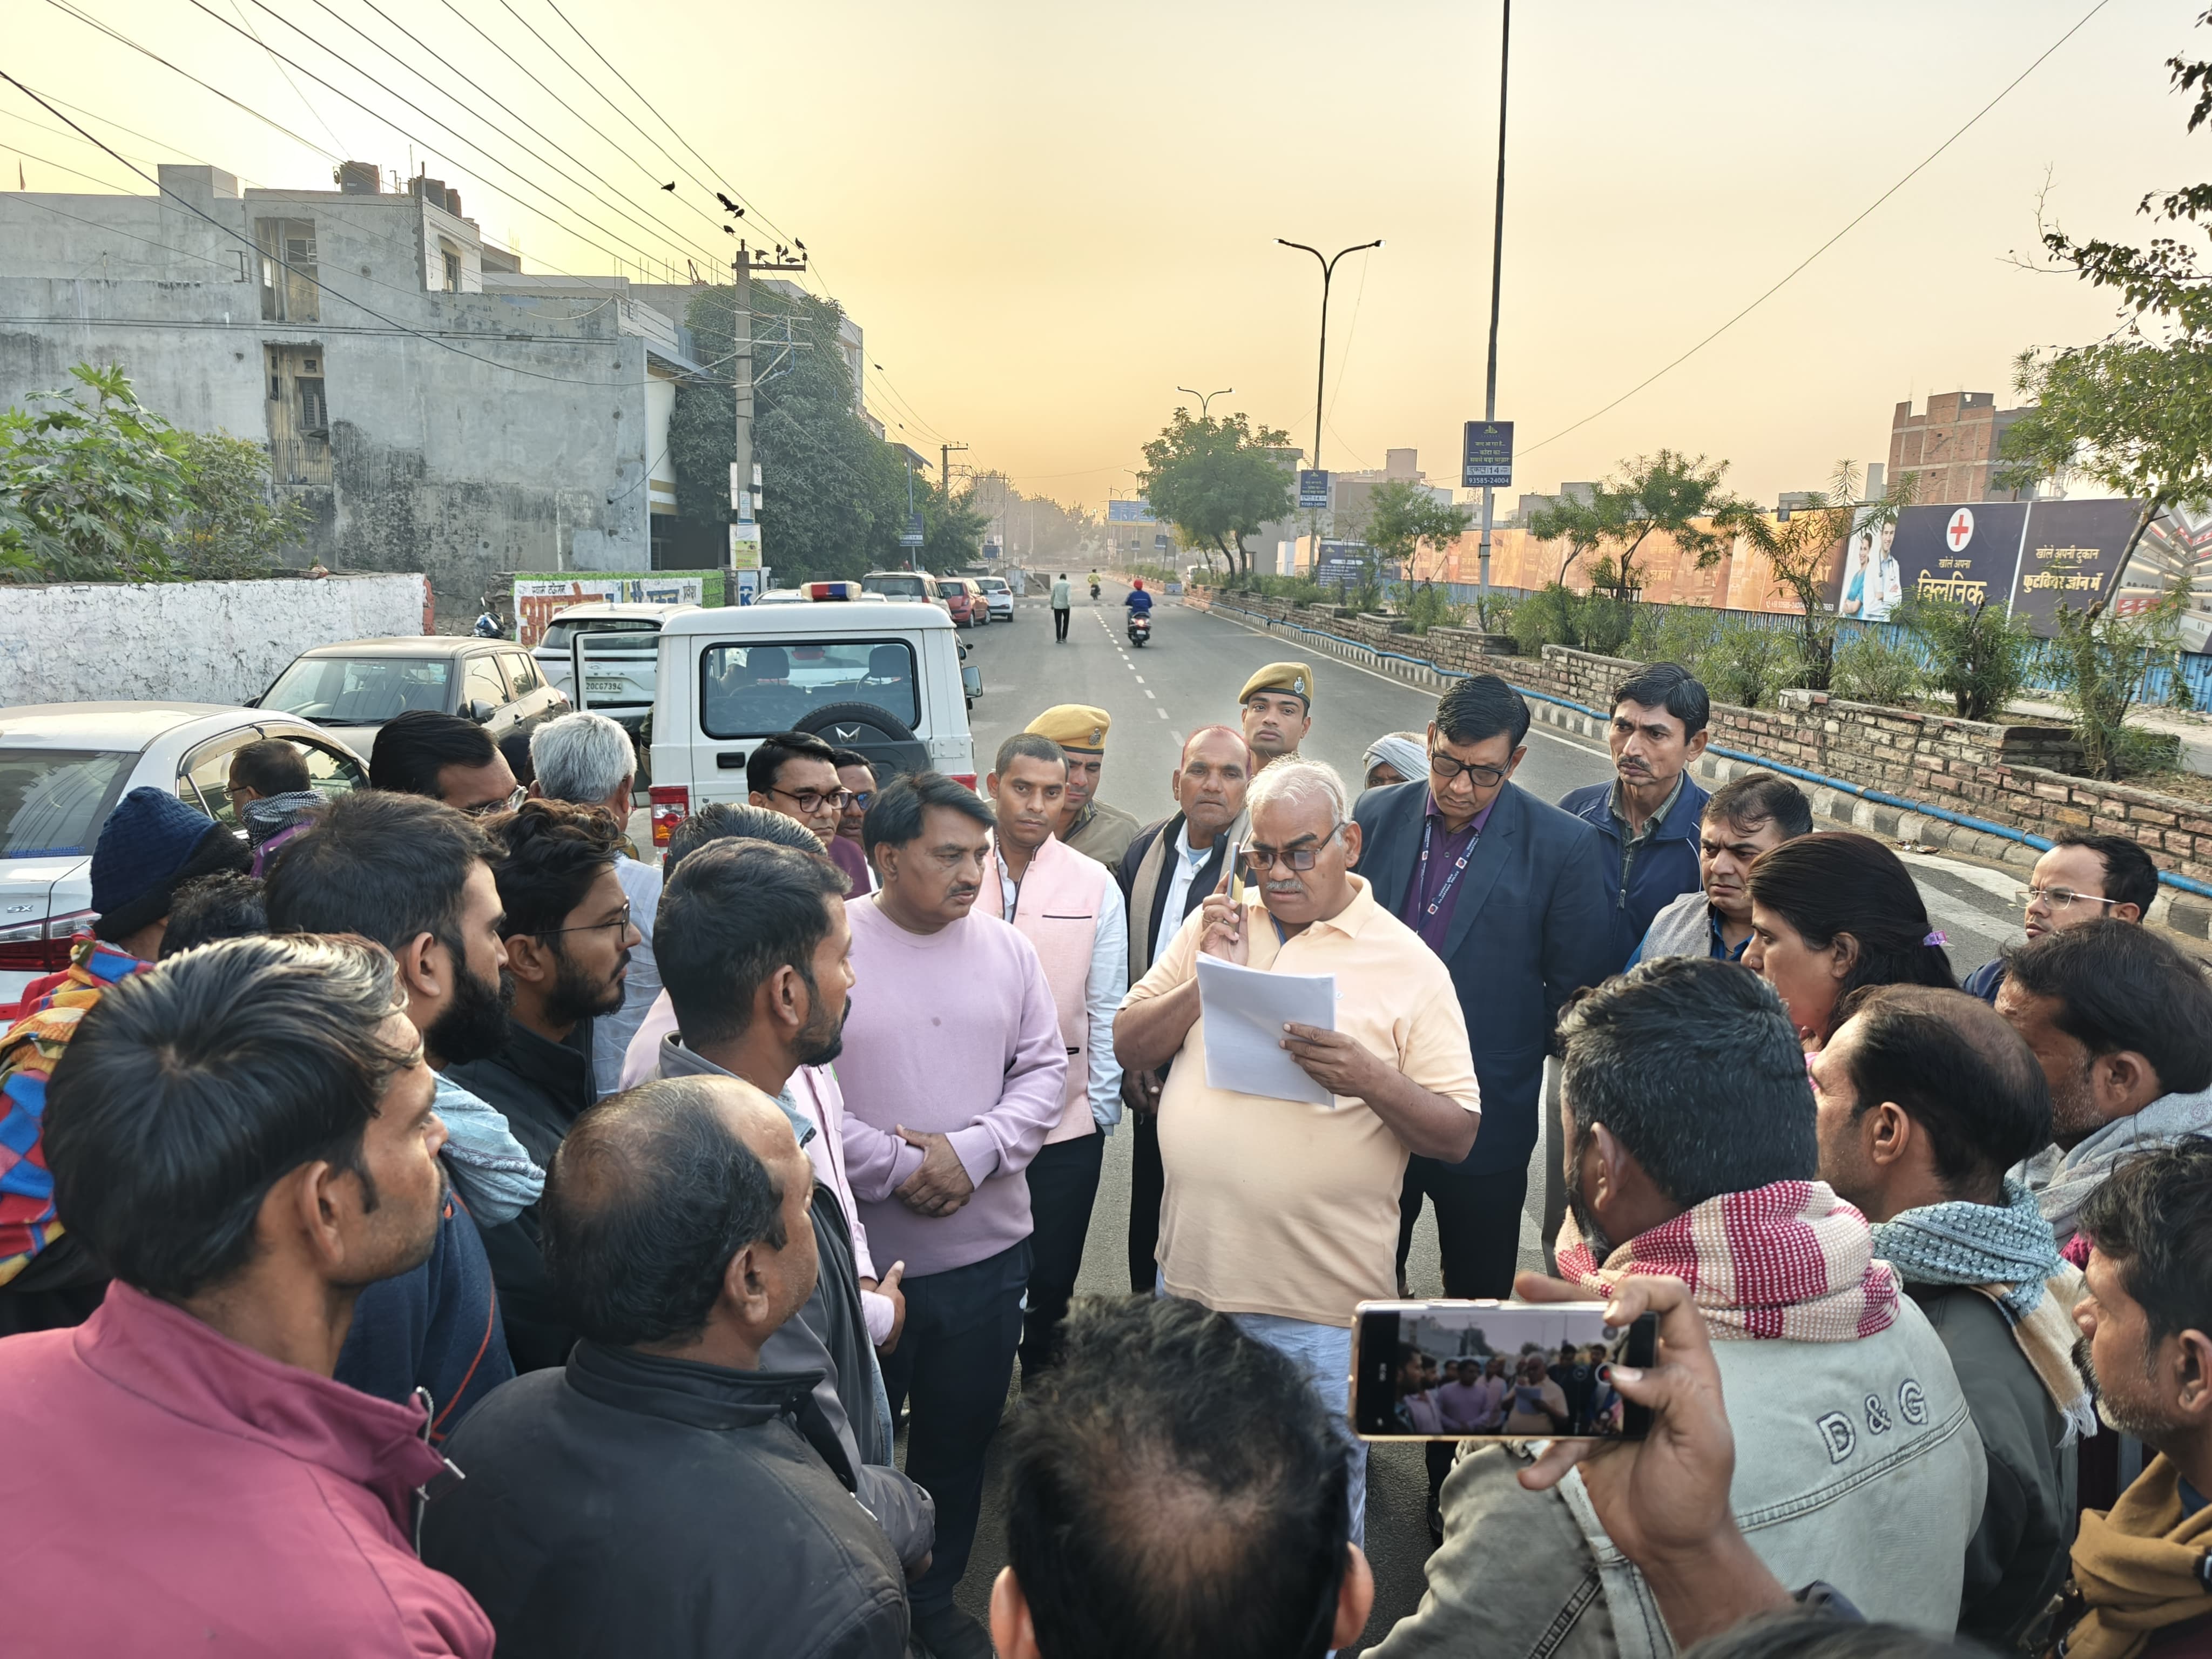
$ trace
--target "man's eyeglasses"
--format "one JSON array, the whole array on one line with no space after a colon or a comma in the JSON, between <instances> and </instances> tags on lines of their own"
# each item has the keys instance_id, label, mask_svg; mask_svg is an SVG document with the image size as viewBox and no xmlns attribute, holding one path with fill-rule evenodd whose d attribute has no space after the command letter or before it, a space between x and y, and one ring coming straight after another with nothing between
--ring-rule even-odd
<instances>
[{"instance_id":1,"label":"man's eyeglasses","mask_svg":"<svg viewBox=\"0 0 2212 1659\"><path fill-rule=\"evenodd\" d=\"M463 809L466 815L476 817L485 817L500 812L517 810L527 798L527 787L518 785L507 798L482 801Z\"/></svg>"},{"instance_id":2,"label":"man's eyeglasses","mask_svg":"<svg viewBox=\"0 0 2212 1659\"><path fill-rule=\"evenodd\" d=\"M630 928L632 922L632 914L629 907L626 905L618 916L601 922L544 930L542 936L547 937L571 933L599 931L604 929L611 929L617 932L618 939Z\"/></svg>"},{"instance_id":3,"label":"man's eyeglasses","mask_svg":"<svg viewBox=\"0 0 2212 1659\"><path fill-rule=\"evenodd\" d=\"M853 798L853 792L845 790L824 791L810 789L793 792L772 787L769 793L791 801L804 813L811 815L819 811L825 805L842 811Z\"/></svg>"},{"instance_id":4,"label":"man's eyeglasses","mask_svg":"<svg viewBox=\"0 0 2212 1659\"><path fill-rule=\"evenodd\" d=\"M865 811L872 800L874 791L847 791L843 805Z\"/></svg>"},{"instance_id":5,"label":"man's eyeglasses","mask_svg":"<svg viewBox=\"0 0 2212 1659\"><path fill-rule=\"evenodd\" d=\"M2079 901L2110 907L2122 902L2082 893L2060 886L2040 887L2030 886L2023 890L2021 896L2024 903L2041 902L2053 911L2065 909Z\"/></svg>"},{"instance_id":6,"label":"man's eyeglasses","mask_svg":"<svg viewBox=\"0 0 2212 1659\"><path fill-rule=\"evenodd\" d=\"M1510 769L1464 763L1431 748L1428 753L1428 761L1432 777L1439 782L1447 783L1464 774L1477 788L1495 788L1510 775Z\"/></svg>"},{"instance_id":7,"label":"man's eyeglasses","mask_svg":"<svg viewBox=\"0 0 2212 1659\"><path fill-rule=\"evenodd\" d=\"M1255 842L1247 842L1243 850L1244 857L1255 871L1262 872L1272 869L1279 861L1291 871L1304 872L1313 868L1320 854L1346 825L1339 820L1327 834L1314 842L1285 848L1278 848Z\"/></svg>"}]
</instances>

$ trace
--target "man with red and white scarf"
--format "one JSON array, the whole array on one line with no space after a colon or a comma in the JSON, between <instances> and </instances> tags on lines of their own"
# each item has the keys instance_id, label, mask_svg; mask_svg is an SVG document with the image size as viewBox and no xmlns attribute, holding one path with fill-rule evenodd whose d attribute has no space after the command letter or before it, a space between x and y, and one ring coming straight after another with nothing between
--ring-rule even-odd
<instances>
[{"instance_id":1,"label":"man with red and white scarf","mask_svg":"<svg viewBox=\"0 0 2212 1659\"><path fill-rule=\"evenodd\" d=\"M1557 1243L1559 1273L1601 1299L1632 1275L1667 1275L1686 1285L1712 1339L1738 1449L1730 1502L1751 1548L1784 1586L1831 1585L1868 1617L1948 1636L1958 1620L1965 1550L1983 1512L1986 1474L1982 1449L1943 1346L1886 1264L1875 1259L1867 1219L1818 1180L1814 1105L1792 1024L1771 988L1736 964L1688 957L1647 963L1594 992L1563 1015L1563 1119L1570 1213ZM1667 1659L1674 1645L1651 1589L1607 1534L1577 1474L1540 1492L1525 1487L1529 1456L1519 1447L1486 1446L1464 1451L1441 1492L1445 1538L1428 1564L1429 1593L1376 1650L1377 1657L1545 1651L1559 1659Z\"/></svg>"}]
</instances>

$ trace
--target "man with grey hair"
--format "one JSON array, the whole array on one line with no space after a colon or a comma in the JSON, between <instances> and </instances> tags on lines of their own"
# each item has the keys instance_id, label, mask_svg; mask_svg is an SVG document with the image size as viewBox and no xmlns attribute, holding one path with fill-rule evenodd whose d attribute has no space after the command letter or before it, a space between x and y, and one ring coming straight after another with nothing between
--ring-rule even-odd
<instances>
[{"instance_id":1,"label":"man with grey hair","mask_svg":"<svg viewBox=\"0 0 2212 1659\"><path fill-rule=\"evenodd\" d=\"M539 725L530 738L530 757L535 774L530 796L601 808L625 833L633 806L636 754L629 733L616 721L603 714L580 710ZM643 940L631 951L623 1004L616 1012L593 1019L592 1051L595 1094L603 1097L620 1088L625 1055L631 1038L662 991L653 946L653 926L663 885L663 872L631 856L626 835L623 850L616 857L616 875L629 902L631 917Z\"/></svg>"},{"instance_id":2,"label":"man with grey hair","mask_svg":"<svg viewBox=\"0 0 2212 1659\"><path fill-rule=\"evenodd\" d=\"M1460 1003L1443 963L1352 872L1361 843L1342 780L1326 764L1286 757L1258 775L1248 793L1250 829L1243 851L1254 878L1235 891L1226 874L1125 999L1115 1028L1116 1056L1126 1068L1153 1068L1174 1059L1159 1103L1158 1137L1165 1178L1158 1256L1162 1290L1231 1316L1248 1333L1297 1360L1340 1424L1347 1419L1352 1314L1358 1302L1395 1296L1399 1194L1410 1155L1456 1163L1472 1149L1480 1119L1480 1092ZM1336 994L1334 1028L1289 1024L1281 1044L1315 1088L1302 1099L1237 1091L1207 1068L1197 962L1201 954L1256 970L1334 976ZM1364 1538L1364 1452L1346 1437L1353 1542Z\"/></svg>"}]
</instances>

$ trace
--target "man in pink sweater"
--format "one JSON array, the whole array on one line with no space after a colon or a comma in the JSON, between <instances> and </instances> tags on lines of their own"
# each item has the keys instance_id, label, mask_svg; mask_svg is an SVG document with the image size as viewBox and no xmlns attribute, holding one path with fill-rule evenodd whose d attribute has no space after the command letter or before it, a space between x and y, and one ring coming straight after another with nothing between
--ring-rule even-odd
<instances>
[{"instance_id":1,"label":"man in pink sweater","mask_svg":"<svg viewBox=\"0 0 2212 1659\"><path fill-rule=\"evenodd\" d=\"M848 1110L842 1129L847 1171L877 1258L904 1260L907 1322L897 1349L882 1359L892 1411L912 1399L907 1471L938 1503L933 1565L911 1588L915 1630L940 1659L988 1659L988 1637L951 1601L966 1565L980 1505L985 1453L999 1421L1021 1331L1033 1221L1025 1170L1060 1117L1067 1063L1055 1001L1034 946L975 899L994 876L990 811L975 793L942 774L927 773L889 783L871 804L862 834L880 890L847 904L854 986L837 1068Z\"/></svg>"},{"instance_id":2,"label":"man in pink sweater","mask_svg":"<svg viewBox=\"0 0 2212 1659\"><path fill-rule=\"evenodd\" d=\"M362 1394L331 1379L361 1288L424 1261L437 1234L442 1196L434 1084L385 950L357 938L239 939L185 955L115 985L83 1021L47 1092L45 1141L59 1212L116 1275L103 1304L83 1325L0 1342L0 1505L40 1519L10 1538L7 1625L11 1652L90 1656L218 1650L240 1658L313 1654L356 1659L491 1655L492 1626L460 1586L418 1561L410 1541L419 1492L454 1477L425 1441L426 1411Z\"/></svg>"}]
</instances>

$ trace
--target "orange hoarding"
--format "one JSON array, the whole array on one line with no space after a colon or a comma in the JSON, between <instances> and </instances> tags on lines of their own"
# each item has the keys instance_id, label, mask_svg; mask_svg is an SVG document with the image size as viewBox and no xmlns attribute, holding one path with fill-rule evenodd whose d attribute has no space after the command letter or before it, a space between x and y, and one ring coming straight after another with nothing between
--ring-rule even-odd
<instances>
[{"instance_id":1,"label":"orange hoarding","mask_svg":"<svg viewBox=\"0 0 2212 1659\"><path fill-rule=\"evenodd\" d=\"M1637 547L1634 560L1645 602L1796 614L1800 608L1795 595L1776 580L1767 559L1741 536L1711 566L1700 568L1694 556L1686 555L1668 532L1654 531ZM1565 539L1539 540L1523 527L1492 529L1490 578L1492 586L1534 591L1559 580L1579 592L1589 587L1588 568L1597 556L1571 556L1573 550ZM1423 548L1412 565L1413 580L1472 584L1478 582L1480 532L1470 529L1439 554ZM1825 585L1832 589L1844 547L1838 541Z\"/></svg>"}]
</instances>

